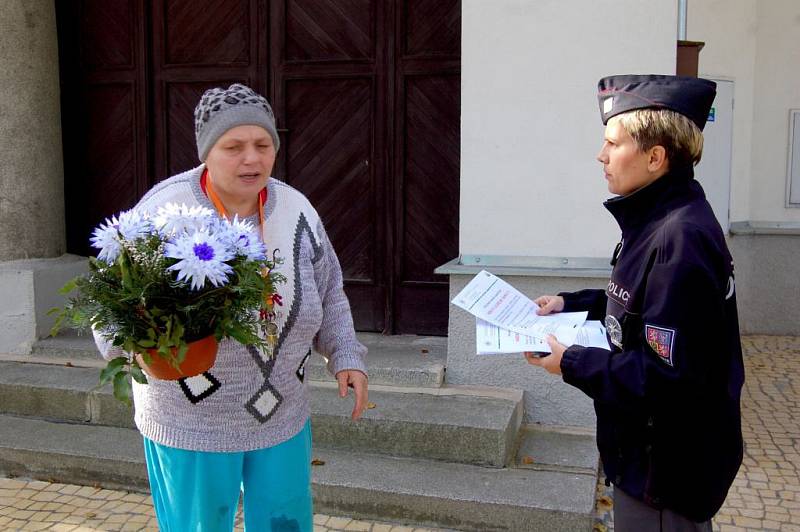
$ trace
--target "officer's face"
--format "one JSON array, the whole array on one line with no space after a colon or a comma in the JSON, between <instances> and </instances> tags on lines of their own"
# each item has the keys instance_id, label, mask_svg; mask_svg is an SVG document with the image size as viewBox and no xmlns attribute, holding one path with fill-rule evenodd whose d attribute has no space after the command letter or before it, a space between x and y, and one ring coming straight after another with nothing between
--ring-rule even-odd
<instances>
[{"instance_id":1,"label":"officer's face","mask_svg":"<svg viewBox=\"0 0 800 532\"><path fill-rule=\"evenodd\" d=\"M651 172L650 164L651 160L650 150L643 152L619 122L618 115L609 119L605 130L604 143L597 157L598 162L602 162L609 192L617 195L626 196L647 185L659 177Z\"/></svg>"}]
</instances>

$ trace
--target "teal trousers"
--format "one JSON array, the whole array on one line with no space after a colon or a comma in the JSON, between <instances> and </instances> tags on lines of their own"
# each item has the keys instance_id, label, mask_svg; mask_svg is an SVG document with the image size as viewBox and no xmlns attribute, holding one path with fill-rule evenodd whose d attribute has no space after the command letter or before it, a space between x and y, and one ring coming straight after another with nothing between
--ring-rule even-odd
<instances>
[{"instance_id":1,"label":"teal trousers","mask_svg":"<svg viewBox=\"0 0 800 532\"><path fill-rule=\"evenodd\" d=\"M144 438L144 449L154 507L161 532L230 532L233 528L240 495L243 500L245 530L251 532L311 532L313 528L312 500L310 483L311 475L311 430L309 420L299 434L274 447L251 451L226 453L191 451L163 446Z\"/></svg>"}]
</instances>

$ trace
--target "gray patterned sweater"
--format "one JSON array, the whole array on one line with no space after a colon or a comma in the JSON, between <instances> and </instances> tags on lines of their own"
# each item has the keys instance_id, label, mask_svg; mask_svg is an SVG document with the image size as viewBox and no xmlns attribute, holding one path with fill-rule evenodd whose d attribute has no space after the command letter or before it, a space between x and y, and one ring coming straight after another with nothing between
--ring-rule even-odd
<instances>
[{"instance_id":1,"label":"gray patterned sweater","mask_svg":"<svg viewBox=\"0 0 800 532\"><path fill-rule=\"evenodd\" d=\"M343 291L340 265L316 211L302 194L284 183L271 178L268 182L268 200L265 206L266 241L270 256L275 248L284 261L279 270L287 277L287 282L277 286L283 305L276 306L279 335L274 358L265 360L257 350L228 339L220 343L215 365L206 373L177 381L166 381L150 378L147 385L134 384L135 423L144 436L160 444L183 449L220 452L245 451L274 446L292 437L301 430L309 416L309 389L304 377L304 368L313 347L328 359L328 370L334 374L345 369L355 369L366 373L366 348L356 340L349 304ZM199 185L204 165L160 182L144 196L135 208L154 213L158 207L170 202L215 209ZM121 352L95 333L99 349L105 358L117 357ZM258 214L248 218L259 231Z\"/></svg>"}]
</instances>

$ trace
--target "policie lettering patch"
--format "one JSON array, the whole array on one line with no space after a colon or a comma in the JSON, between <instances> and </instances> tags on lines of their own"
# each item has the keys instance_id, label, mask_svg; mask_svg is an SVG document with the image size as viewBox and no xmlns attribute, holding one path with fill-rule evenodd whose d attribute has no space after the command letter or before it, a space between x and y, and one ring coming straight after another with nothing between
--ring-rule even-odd
<instances>
[{"instance_id":1,"label":"policie lettering patch","mask_svg":"<svg viewBox=\"0 0 800 532\"><path fill-rule=\"evenodd\" d=\"M648 344L659 357L664 362L670 366L673 366L673 348L676 331L672 329L649 325L645 325L645 335Z\"/></svg>"}]
</instances>

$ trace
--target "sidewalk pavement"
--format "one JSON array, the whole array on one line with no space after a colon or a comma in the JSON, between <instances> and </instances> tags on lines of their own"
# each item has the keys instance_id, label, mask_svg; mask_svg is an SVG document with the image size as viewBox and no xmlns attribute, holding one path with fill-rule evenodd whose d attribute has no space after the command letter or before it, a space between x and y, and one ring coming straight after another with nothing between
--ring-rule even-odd
<instances>
[{"instance_id":1,"label":"sidewalk pavement","mask_svg":"<svg viewBox=\"0 0 800 532\"><path fill-rule=\"evenodd\" d=\"M742 395L742 417L745 446L744 462L722 509L714 520L714 529L720 532L745 532L766 530L800 532L800 337L752 336L743 338L746 372L746 380ZM67 532L122 531L156 531L157 527L150 497L142 494L22 479L0 478L0 530L49 530ZM351 531L390 532L435 532L431 529L317 514L315 518L315 532ZM598 487L596 521L594 528L597 532L613 531L613 522L611 489L600 483ZM236 530L242 530L239 517Z\"/></svg>"}]
</instances>

